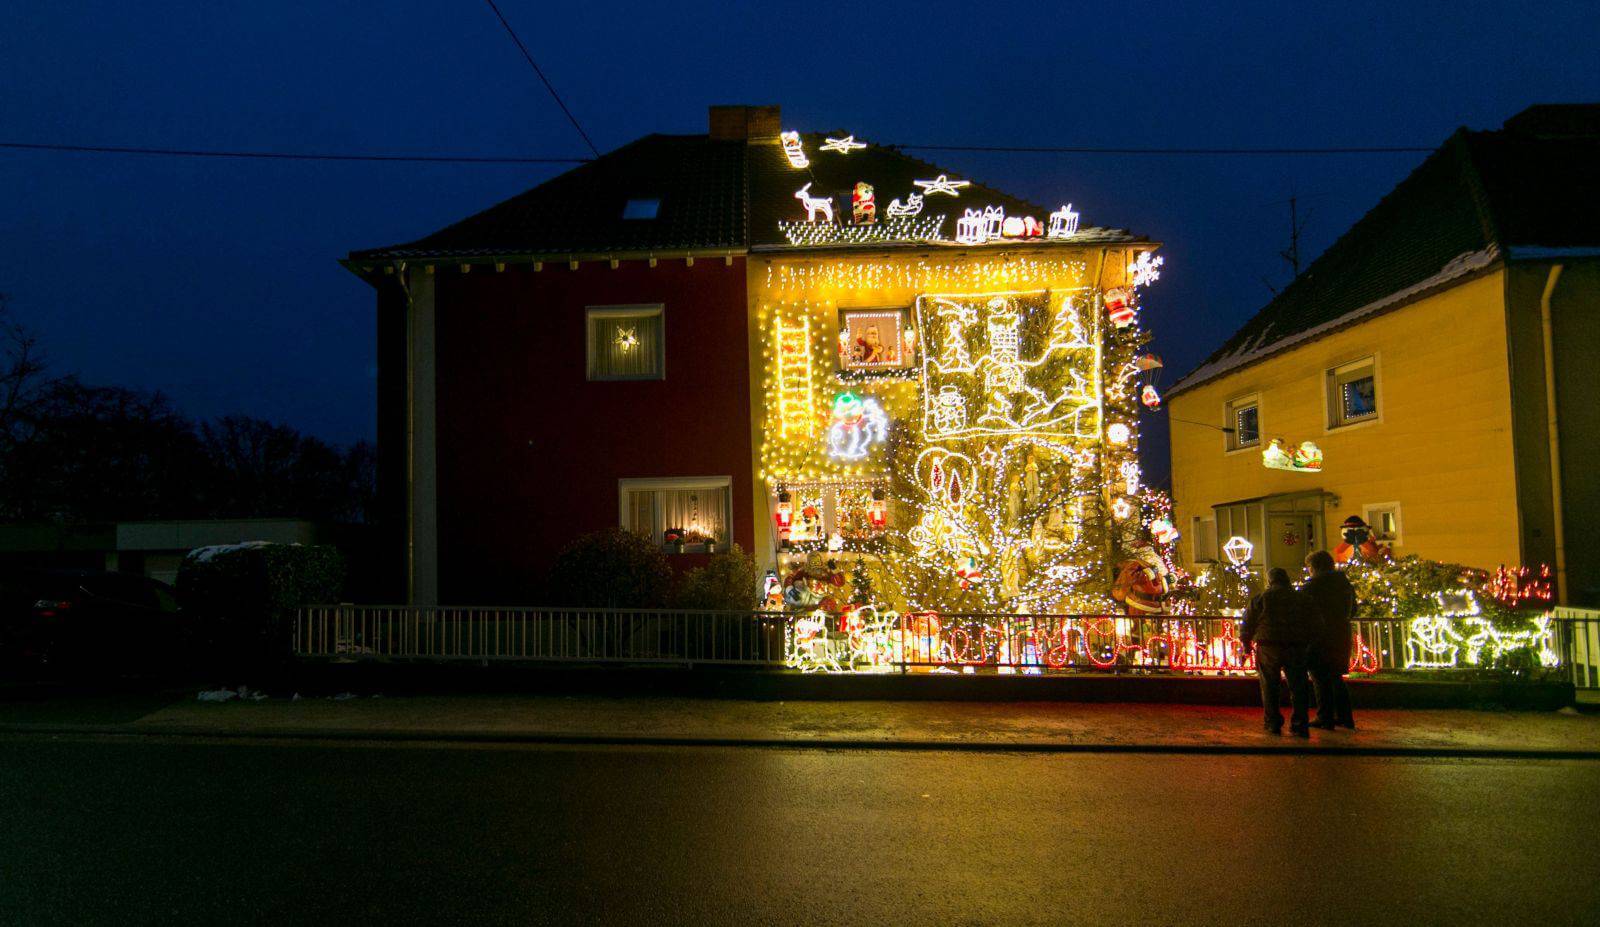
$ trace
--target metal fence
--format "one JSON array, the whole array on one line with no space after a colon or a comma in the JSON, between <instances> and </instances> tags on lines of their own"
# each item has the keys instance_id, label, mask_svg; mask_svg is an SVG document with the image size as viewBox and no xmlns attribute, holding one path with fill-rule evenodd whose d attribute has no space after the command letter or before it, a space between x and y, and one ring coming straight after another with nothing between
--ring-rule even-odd
<instances>
[{"instance_id":1,"label":"metal fence","mask_svg":"<svg viewBox=\"0 0 1600 927\"><path fill-rule=\"evenodd\" d=\"M505 661L622 664L741 664L826 672L991 672L1035 674L1068 671L1222 674L1250 672L1253 662L1238 642L1238 618L1217 616L998 615L877 612L869 607L844 616L726 611L336 605L305 608L296 614L294 650L302 658L351 661ZM1352 674L1453 669L1512 664L1531 669L1562 669L1580 689L1600 687L1600 613L1566 609L1549 614L1530 614L1524 628L1499 628L1475 617L1353 622Z\"/></svg>"}]
</instances>

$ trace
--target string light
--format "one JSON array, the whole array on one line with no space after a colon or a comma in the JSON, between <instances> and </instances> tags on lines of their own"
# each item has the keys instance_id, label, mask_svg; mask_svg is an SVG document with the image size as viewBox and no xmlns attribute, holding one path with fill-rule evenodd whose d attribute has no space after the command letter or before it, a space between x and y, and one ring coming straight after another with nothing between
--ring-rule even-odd
<instances>
[{"instance_id":1,"label":"string light","mask_svg":"<svg viewBox=\"0 0 1600 927\"><path fill-rule=\"evenodd\" d=\"M844 392L835 397L832 409L832 421L828 434L829 448L832 456L848 460L858 460L866 456L872 444L882 442L887 436L888 420L881 406L874 399L857 397L854 393Z\"/></svg>"},{"instance_id":2,"label":"string light","mask_svg":"<svg viewBox=\"0 0 1600 927\"><path fill-rule=\"evenodd\" d=\"M1070 239L1078 232L1080 216L1074 211L1070 202L1048 216L1048 238L1053 239Z\"/></svg>"},{"instance_id":3,"label":"string light","mask_svg":"<svg viewBox=\"0 0 1600 927\"><path fill-rule=\"evenodd\" d=\"M924 195L944 194L956 197L960 195L959 190L970 185L970 181L962 180L951 180L944 174L940 174L935 180L914 180L913 184L923 189Z\"/></svg>"},{"instance_id":4,"label":"string light","mask_svg":"<svg viewBox=\"0 0 1600 927\"><path fill-rule=\"evenodd\" d=\"M833 201L827 197L812 197L809 192L813 182L808 182L795 193L795 198L799 199L807 210L807 223L815 223L819 213L825 217L828 223L834 223Z\"/></svg>"},{"instance_id":5,"label":"string light","mask_svg":"<svg viewBox=\"0 0 1600 927\"><path fill-rule=\"evenodd\" d=\"M869 147L864 143L857 142L852 134L842 138L827 137L824 144L820 146L819 150L839 153L846 156L850 151Z\"/></svg>"},{"instance_id":6,"label":"string light","mask_svg":"<svg viewBox=\"0 0 1600 927\"><path fill-rule=\"evenodd\" d=\"M925 199L923 194L913 193L908 196L903 204L898 198L891 200L887 207L887 214L890 218L913 217L921 213L924 207Z\"/></svg>"}]
</instances>

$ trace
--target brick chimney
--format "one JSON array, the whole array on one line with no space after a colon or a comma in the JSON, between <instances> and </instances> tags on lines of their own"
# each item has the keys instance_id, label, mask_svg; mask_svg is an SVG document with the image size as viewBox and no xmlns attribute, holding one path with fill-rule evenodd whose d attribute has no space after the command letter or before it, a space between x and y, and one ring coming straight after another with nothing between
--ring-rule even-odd
<instances>
[{"instance_id":1,"label":"brick chimney","mask_svg":"<svg viewBox=\"0 0 1600 927\"><path fill-rule=\"evenodd\" d=\"M727 140L746 140L768 138L776 138L780 133L781 116L779 106L712 105L709 109L709 133L711 138Z\"/></svg>"}]
</instances>

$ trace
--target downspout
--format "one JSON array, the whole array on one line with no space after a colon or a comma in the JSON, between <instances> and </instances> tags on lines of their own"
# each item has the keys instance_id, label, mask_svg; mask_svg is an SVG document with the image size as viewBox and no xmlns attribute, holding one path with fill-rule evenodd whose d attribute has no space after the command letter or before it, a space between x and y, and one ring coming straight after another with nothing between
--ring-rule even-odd
<instances>
[{"instance_id":1,"label":"downspout","mask_svg":"<svg viewBox=\"0 0 1600 927\"><path fill-rule=\"evenodd\" d=\"M411 290L407 280L407 268L405 262L399 260L395 265L396 279L405 300L406 363L405 370L405 440L406 504L405 539L406 604L416 603L415 534L415 427L414 383L415 361L414 312Z\"/></svg>"},{"instance_id":2,"label":"downspout","mask_svg":"<svg viewBox=\"0 0 1600 927\"><path fill-rule=\"evenodd\" d=\"M1555 557L1556 600L1559 605L1567 603L1567 568L1565 544L1562 481L1553 340L1553 329L1551 303L1553 294L1565 265L1557 263L1552 265L1540 300L1540 312L1543 348L1545 393Z\"/></svg>"}]
</instances>

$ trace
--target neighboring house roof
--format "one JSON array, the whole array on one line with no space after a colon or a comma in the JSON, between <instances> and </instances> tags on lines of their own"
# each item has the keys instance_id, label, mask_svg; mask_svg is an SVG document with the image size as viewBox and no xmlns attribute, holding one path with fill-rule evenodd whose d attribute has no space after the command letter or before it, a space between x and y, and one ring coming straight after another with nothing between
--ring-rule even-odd
<instances>
[{"instance_id":1,"label":"neighboring house roof","mask_svg":"<svg viewBox=\"0 0 1600 927\"><path fill-rule=\"evenodd\" d=\"M1600 104L1531 107L1494 132L1460 129L1209 357L1168 391L1169 396L1395 306L1505 260L1546 259L1562 255L1600 254Z\"/></svg>"},{"instance_id":2,"label":"neighboring house roof","mask_svg":"<svg viewBox=\"0 0 1600 927\"><path fill-rule=\"evenodd\" d=\"M811 196L832 196L843 223L849 220L849 193L858 181L874 185L877 214L885 229L889 202L920 192L914 180L968 179L965 175L875 144L845 153L821 150L825 135L802 135L808 167L793 168L776 138L726 139L702 135L656 135L649 135L562 174L523 193L415 241L350 253L350 262L553 254L588 254L851 247L926 246L928 241L879 237L869 241L813 241L797 246L780 230L780 223L804 223L808 213L795 193L809 181ZM963 209L999 206L1009 215L1031 215L1044 223L1051 211L972 181L957 197L929 193L924 200L924 219L945 215L940 237L951 240ZM1126 231L1085 226L1071 240L1076 243L1144 242ZM624 205L631 199L658 199L659 209L656 219L623 219Z\"/></svg>"}]
</instances>

